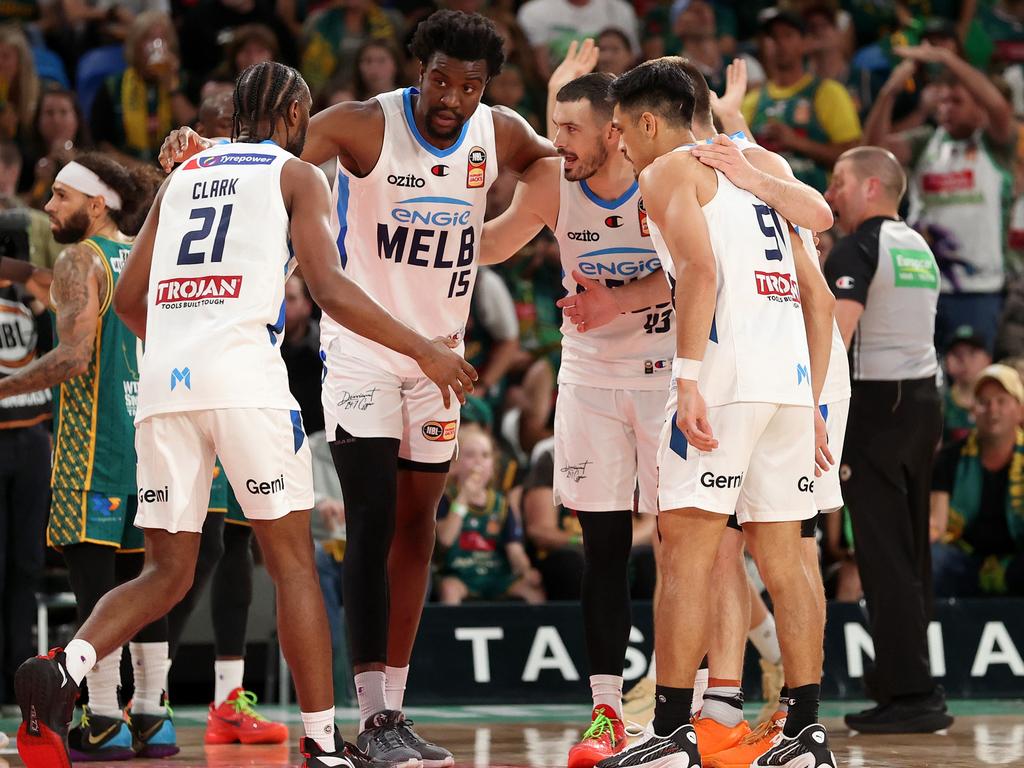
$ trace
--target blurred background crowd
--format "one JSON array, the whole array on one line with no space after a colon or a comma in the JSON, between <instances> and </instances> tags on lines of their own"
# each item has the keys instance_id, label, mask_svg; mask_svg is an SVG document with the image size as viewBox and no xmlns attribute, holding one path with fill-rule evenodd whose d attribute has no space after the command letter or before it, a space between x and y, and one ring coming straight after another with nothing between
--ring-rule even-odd
<instances>
[{"instance_id":1,"label":"blurred background crowd","mask_svg":"<svg viewBox=\"0 0 1024 768\"><path fill-rule=\"evenodd\" d=\"M935 340L944 365L945 435L934 469L932 530L937 590L943 596L1006 593L1005 570L1024 555L1024 388L1017 379L997 382L1008 397L976 403L975 378L990 362L1006 359L1013 370L1024 370L1024 30L1022 0L795 0L777 6L768 0L437 0L443 6L490 16L505 39L507 65L487 85L484 102L513 108L543 133L548 83L573 42L591 36L599 47L596 69L618 75L643 59L677 53L697 63L718 96L725 96L727 63L745 59L749 88L738 105L758 142L785 155L800 178L824 192L838 155L861 142L889 147L906 167L911 182L904 215L932 245L943 278ZM82 150L101 149L128 163L153 164L165 135L175 126L190 125L207 137L231 135L233 79L246 66L272 58L298 67L314 94L314 111L416 83L419 65L405 50L417 23L437 7L424 0L6 0L0 8L0 251L51 267L58 252L43 209L58 169ZM560 348L561 267L556 242L545 232L505 266L480 270L467 337L467 356L482 376L463 412L458 455L438 520L436 600L455 604L471 594L530 601L578 599L583 562L581 529L573 514L552 501L554 466L551 436ZM285 358L308 433L322 431L318 313L299 276L287 286ZM13 584L40 579L44 542L9 509L16 468L0 466L0 557L4 612L15 598ZM344 509L324 439L312 436L318 455L318 554L327 601L337 613L344 548ZM848 519L829 515L819 536L829 596L846 601L861 597ZM632 578L635 598L650 598L654 589L653 520L636 516ZM508 177L493 186L487 215L495 216L509 204L516 179ZM52 343L49 316L37 304L34 329L42 350ZM976 497L969 520L950 512L950 500L966 493ZM822 260L841 233L841 223L821 236ZM465 521L446 512L453 501L475 510ZM960 461L980 443L981 463Z\"/></svg>"}]
</instances>

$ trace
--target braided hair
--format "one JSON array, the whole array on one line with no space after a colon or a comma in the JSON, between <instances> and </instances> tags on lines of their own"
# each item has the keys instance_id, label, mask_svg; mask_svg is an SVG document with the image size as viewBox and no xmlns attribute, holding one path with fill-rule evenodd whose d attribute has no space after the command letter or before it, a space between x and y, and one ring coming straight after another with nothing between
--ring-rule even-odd
<instances>
[{"instance_id":1,"label":"braided hair","mask_svg":"<svg viewBox=\"0 0 1024 768\"><path fill-rule=\"evenodd\" d=\"M278 119L284 118L292 102L298 98L303 91L305 83L300 73L292 67L272 61L266 61L247 67L237 78L234 93L234 112L232 132L232 140L256 143L271 138Z\"/></svg>"}]
</instances>

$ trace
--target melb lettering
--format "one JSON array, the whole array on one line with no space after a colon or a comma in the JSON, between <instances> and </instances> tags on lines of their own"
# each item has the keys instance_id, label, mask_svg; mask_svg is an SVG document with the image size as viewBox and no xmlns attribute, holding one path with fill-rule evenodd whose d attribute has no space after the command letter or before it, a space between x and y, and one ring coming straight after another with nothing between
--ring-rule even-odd
<instances>
[{"instance_id":1,"label":"melb lettering","mask_svg":"<svg viewBox=\"0 0 1024 768\"><path fill-rule=\"evenodd\" d=\"M194 303L195 307L200 304L221 303L226 299L235 299L239 297L243 280L242 276L235 275L231 276L208 276L185 278L174 278L158 282L155 301L156 305L171 305L176 306L186 303Z\"/></svg>"}]
</instances>

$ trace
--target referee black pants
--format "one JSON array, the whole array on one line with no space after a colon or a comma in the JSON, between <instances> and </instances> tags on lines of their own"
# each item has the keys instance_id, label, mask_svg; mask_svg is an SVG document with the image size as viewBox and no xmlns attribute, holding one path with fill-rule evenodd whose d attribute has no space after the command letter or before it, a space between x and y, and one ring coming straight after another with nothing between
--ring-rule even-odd
<instances>
[{"instance_id":1,"label":"referee black pants","mask_svg":"<svg viewBox=\"0 0 1024 768\"><path fill-rule=\"evenodd\" d=\"M875 652L874 671L866 679L870 695L882 705L898 697L930 693L934 687L929 664L927 629L934 609L929 540L929 498L933 458L942 430L941 405L934 378L917 380L854 382L841 473L843 495L851 514L856 558L864 591Z\"/></svg>"}]
</instances>

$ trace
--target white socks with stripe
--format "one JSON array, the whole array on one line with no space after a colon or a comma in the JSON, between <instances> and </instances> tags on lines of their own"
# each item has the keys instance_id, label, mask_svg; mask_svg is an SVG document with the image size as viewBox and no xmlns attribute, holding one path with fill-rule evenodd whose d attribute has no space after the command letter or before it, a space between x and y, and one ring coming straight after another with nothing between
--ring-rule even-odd
<instances>
[{"instance_id":1,"label":"white socks with stripe","mask_svg":"<svg viewBox=\"0 0 1024 768\"><path fill-rule=\"evenodd\" d=\"M605 705L613 709L620 720L623 716L622 709L622 699L623 677L611 675L591 675L589 679L592 692L593 706Z\"/></svg>"},{"instance_id":2,"label":"white socks with stripe","mask_svg":"<svg viewBox=\"0 0 1024 768\"><path fill-rule=\"evenodd\" d=\"M130 643L129 648L132 657L135 683L135 690L132 702L132 712L136 714L155 715L166 715L166 710L161 701L170 663L168 642Z\"/></svg>"},{"instance_id":3,"label":"white socks with stripe","mask_svg":"<svg viewBox=\"0 0 1024 768\"><path fill-rule=\"evenodd\" d=\"M325 752L333 753L335 749L335 707L326 710L310 713L304 712L300 713L306 737L314 741ZM344 765L342 761L337 765Z\"/></svg>"},{"instance_id":4,"label":"white socks with stripe","mask_svg":"<svg viewBox=\"0 0 1024 768\"><path fill-rule=\"evenodd\" d=\"M402 710L404 702L404 696L410 667L407 665L403 667L397 667L387 666L385 670L386 681L385 684L385 694L386 708L392 710Z\"/></svg>"},{"instance_id":5,"label":"white socks with stripe","mask_svg":"<svg viewBox=\"0 0 1024 768\"><path fill-rule=\"evenodd\" d=\"M120 667L123 648L118 649L102 659L98 660L85 677L88 683L89 697L89 709L95 714L106 717L121 718L121 710L118 698L118 690L121 680ZM83 641L71 641L74 643Z\"/></svg>"},{"instance_id":6,"label":"white socks with stripe","mask_svg":"<svg viewBox=\"0 0 1024 768\"><path fill-rule=\"evenodd\" d=\"M215 690L214 705L218 706L228 699L229 695L236 689L242 687L243 683L245 661L242 659L218 660L214 663L215 681Z\"/></svg>"}]
</instances>

